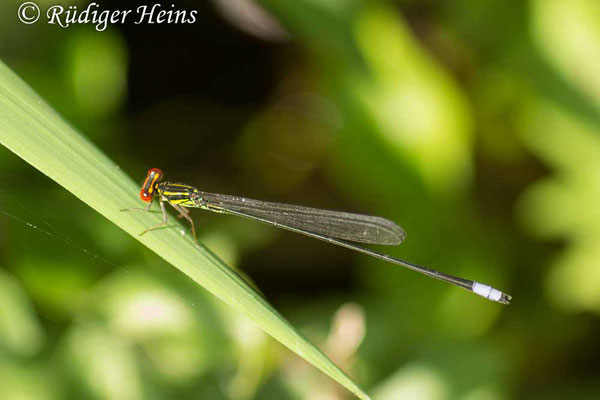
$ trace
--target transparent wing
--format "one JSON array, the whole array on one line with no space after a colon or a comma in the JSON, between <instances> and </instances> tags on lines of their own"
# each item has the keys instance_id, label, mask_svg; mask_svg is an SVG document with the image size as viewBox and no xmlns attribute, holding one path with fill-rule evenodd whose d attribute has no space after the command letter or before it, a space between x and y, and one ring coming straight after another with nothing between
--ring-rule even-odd
<instances>
[{"instance_id":1,"label":"transparent wing","mask_svg":"<svg viewBox=\"0 0 600 400\"><path fill-rule=\"evenodd\" d=\"M333 211L280 203L269 202L228 195L217 194L198 191L196 192L202 198L197 200L197 206L217 212L229 213L243 216L286 229L290 229L300 233L308 232L359 243L394 245L401 243L406 235L402 228L393 222L384 218L364 215Z\"/></svg>"}]
</instances>

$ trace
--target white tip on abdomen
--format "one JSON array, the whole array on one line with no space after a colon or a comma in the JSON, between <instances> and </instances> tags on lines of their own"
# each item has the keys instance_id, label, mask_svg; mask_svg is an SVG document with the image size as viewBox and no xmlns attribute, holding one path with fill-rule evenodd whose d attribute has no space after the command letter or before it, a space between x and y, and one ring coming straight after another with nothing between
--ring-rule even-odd
<instances>
[{"instance_id":1,"label":"white tip on abdomen","mask_svg":"<svg viewBox=\"0 0 600 400\"><path fill-rule=\"evenodd\" d=\"M495 301L500 301L503 297L503 292L502 292L487 285L476 282L474 281L472 291L477 294L490 300Z\"/></svg>"}]
</instances>

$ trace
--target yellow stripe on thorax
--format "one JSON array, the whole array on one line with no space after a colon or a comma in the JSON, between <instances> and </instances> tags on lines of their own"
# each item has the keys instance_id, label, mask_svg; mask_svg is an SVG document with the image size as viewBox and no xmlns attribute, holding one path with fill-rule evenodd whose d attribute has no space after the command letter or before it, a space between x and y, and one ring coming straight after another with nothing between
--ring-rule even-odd
<instances>
[{"instance_id":1,"label":"yellow stripe on thorax","mask_svg":"<svg viewBox=\"0 0 600 400\"><path fill-rule=\"evenodd\" d=\"M178 205L187 206L194 206L194 201L190 198L190 194L194 192L195 188L189 185L173 183L165 183L158 186L157 191L160 195L166 198L170 203Z\"/></svg>"}]
</instances>

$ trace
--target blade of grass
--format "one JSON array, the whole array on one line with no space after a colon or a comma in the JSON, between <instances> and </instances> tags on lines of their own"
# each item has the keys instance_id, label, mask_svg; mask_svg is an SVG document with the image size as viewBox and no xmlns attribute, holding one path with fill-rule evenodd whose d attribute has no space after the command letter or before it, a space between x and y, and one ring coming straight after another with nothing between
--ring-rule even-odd
<instances>
[{"instance_id":1,"label":"blade of grass","mask_svg":"<svg viewBox=\"0 0 600 400\"><path fill-rule=\"evenodd\" d=\"M182 238L177 229L162 229L140 237L139 232L161 221L160 214L149 213L121 212L122 208L139 206L138 186L98 149L70 126L0 60L0 142L23 159L61 185L87 204L226 303L251 319L266 332L362 399L370 398L361 389L318 349L297 331L234 271L207 249L195 247L189 237Z\"/></svg>"}]
</instances>

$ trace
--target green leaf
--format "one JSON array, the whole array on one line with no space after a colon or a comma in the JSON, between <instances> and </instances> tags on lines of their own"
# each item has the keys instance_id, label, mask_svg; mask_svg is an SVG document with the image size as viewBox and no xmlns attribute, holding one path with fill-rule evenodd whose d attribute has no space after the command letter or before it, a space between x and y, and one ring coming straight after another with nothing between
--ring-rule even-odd
<instances>
[{"instance_id":1,"label":"green leaf","mask_svg":"<svg viewBox=\"0 0 600 400\"><path fill-rule=\"evenodd\" d=\"M362 399L370 398L319 350L297 331L233 270L206 248L195 246L190 237L182 237L177 229L162 229L143 236L138 236L144 229L160 222L161 216L155 213L121 212L123 208L139 206L138 186L116 165L97 148L68 124L4 64L0 61L0 142L23 159L61 185L87 204L226 303L250 318L267 333L318 368Z\"/></svg>"}]
</instances>

